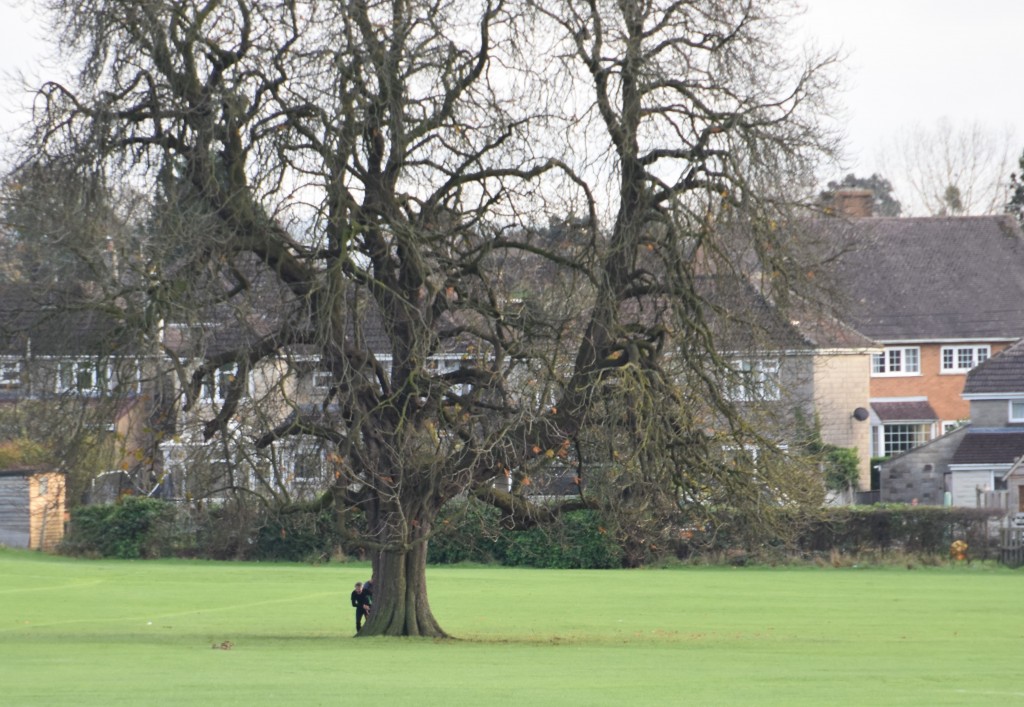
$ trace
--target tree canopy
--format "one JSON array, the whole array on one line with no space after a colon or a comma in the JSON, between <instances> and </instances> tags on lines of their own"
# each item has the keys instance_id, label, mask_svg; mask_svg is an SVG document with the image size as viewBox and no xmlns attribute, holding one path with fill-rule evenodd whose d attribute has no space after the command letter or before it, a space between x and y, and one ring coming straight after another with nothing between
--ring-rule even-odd
<instances>
[{"instance_id":1,"label":"tree canopy","mask_svg":"<svg viewBox=\"0 0 1024 707\"><path fill-rule=\"evenodd\" d=\"M102 187L104 207L120 219L117 267L104 259L103 286L87 293L160 350L154 379L188 422L176 431L183 441L226 449L251 461L246 489L286 505L298 502L256 460L278 448L309 442L325 452L332 475L312 503L362 511L376 579L375 609L363 634L443 636L427 602L425 548L440 508L453 499L469 495L500 507L511 525L527 527L582 505L651 514L682 507L703 515L728 506L766 520L781 504L820 499L820 483L755 422L754 409L734 393L750 373L735 362L771 335L751 303L812 297L820 248L809 248L792 209L813 199L813 170L833 146L817 122L831 88L830 59L785 52L787 3L762 0L532 2L528 0L354 0L350 2L48 0L57 34L81 69L74 83L42 86L34 134L25 146L20 174L59 172ZM540 503L530 485L549 473L571 473L577 493ZM318 374L317 385L304 387L303 372Z\"/></svg>"},{"instance_id":2,"label":"tree canopy","mask_svg":"<svg viewBox=\"0 0 1024 707\"><path fill-rule=\"evenodd\" d=\"M849 173L841 180L837 181L833 180L828 182L825 190L821 193L819 198L826 202L835 191L845 188L869 189L873 195L872 210L874 215L886 217L899 217L902 212L902 205L893 192L893 187L890 181L877 172L866 178L857 176L853 173Z\"/></svg>"}]
</instances>

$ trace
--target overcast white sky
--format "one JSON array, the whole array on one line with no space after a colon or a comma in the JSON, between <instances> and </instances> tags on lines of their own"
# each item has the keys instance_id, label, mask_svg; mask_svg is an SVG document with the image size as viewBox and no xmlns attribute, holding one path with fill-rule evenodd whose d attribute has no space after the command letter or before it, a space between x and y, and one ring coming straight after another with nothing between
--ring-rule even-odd
<instances>
[{"instance_id":1,"label":"overcast white sky","mask_svg":"<svg viewBox=\"0 0 1024 707\"><path fill-rule=\"evenodd\" d=\"M794 38L803 35L823 48L842 47L847 57L844 63L847 89L840 102L845 107L839 116L847 137L848 159L845 170L867 176L885 164L882 151L895 132L917 125L934 126L939 117L946 117L955 125L977 123L994 132L1014 131L1014 157L1024 145L1024 91L1020 77L1024 26L1024 0L803 0L808 10L795 27ZM46 47L42 31L25 1L0 0L0 72L7 74L19 69L31 75L48 75L39 68ZM7 129L21 121L25 95L0 90L0 125Z\"/></svg>"},{"instance_id":2,"label":"overcast white sky","mask_svg":"<svg viewBox=\"0 0 1024 707\"><path fill-rule=\"evenodd\" d=\"M886 166L885 148L896 132L912 130L915 125L933 128L942 116L958 127L976 123L996 136L1013 131L1013 167L1024 143L1024 93L1018 71L1022 57L1021 37L1024 30L1024 0L803 0L808 10L800 21L803 33L824 47L844 47L846 57L844 64L847 89L841 101L845 107L841 117L847 138L849 170L864 177Z\"/></svg>"}]
</instances>

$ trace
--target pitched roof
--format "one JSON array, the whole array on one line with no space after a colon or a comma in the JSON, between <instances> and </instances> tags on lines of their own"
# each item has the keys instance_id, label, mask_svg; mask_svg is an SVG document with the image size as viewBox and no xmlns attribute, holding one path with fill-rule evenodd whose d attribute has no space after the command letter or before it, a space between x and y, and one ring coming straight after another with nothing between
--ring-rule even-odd
<instances>
[{"instance_id":1,"label":"pitched roof","mask_svg":"<svg viewBox=\"0 0 1024 707\"><path fill-rule=\"evenodd\" d=\"M1004 393L1024 393L1024 338L1010 347L976 367L968 373L963 392L964 396L981 394Z\"/></svg>"},{"instance_id":2,"label":"pitched roof","mask_svg":"<svg viewBox=\"0 0 1024 707\"><path fill-rule=\"evenodd\" d=\"M715 333L720 348L743 351L752 347L770 350L810 350L822 348L870 348L875 346L874 342L838 320L825 316L807 303L796 301L784 312L757 290L748 279L736 276L701 276L697 289L710 305L707 309L708 327Z\"/></svg>"},{"instance_id":3,"label":"pitched roof","mask_svg":"<svg viewBox=\"0 0 1024 707\"><path fill-rule=\"evenodd\" d=\"M133 350L130 333L120 326L115 318L94 304L80 292L50 288L34 288L23 284L0 288L0 356L25 356L29 351L36 356L74 356L114 354Z\"/></svg>"},{"instance_id":4,"label":"pitched roof","mask_svg":"<svg viewBox=\"0 0 1024 707\"><path fill-rule=\"evenodd\" d=\"M952 465L969 464L1011 464L1024 454L1024 428L989 428L969 429L959 445L950 462Z\"/></svg>"},{"instance_id":5,"label":"pitched roof","mask_svg":"<svg viewBox=\"0 0 1024 707\"><path fill-rule=\"evenodd\" d=\"M927 400L914 401L872 402L871 407L882 422L911 421L922 421L937 420L938 416L930 405Z\"/></svg>"},{"instance_id":6,"label":"pitched roof","mask_svg":"<svg viewBox=\"0 0 1024 707\"><path fill-rule=\"evenodd\" d=\"M839 305L839 316L865 335L881 342L918 340L969 339L1017 339L1024 334L1024 233L1010 216L965 217L825 219L815 222L815 227L853 241L855 249L842 255L837 262L836 283L846 301Z\"/></svg>"}]
</instances>

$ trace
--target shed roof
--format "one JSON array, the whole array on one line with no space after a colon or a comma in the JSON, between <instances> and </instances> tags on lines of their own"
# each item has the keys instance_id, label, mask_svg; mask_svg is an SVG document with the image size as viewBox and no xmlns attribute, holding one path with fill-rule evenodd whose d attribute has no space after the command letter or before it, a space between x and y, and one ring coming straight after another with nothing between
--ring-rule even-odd
<instances>
[{"instance_id":1,"label":"shed roof","mask_svg":"<svg viewBox=\"0 0 1024 707\"><path fill-rule=\"evenodd\" d=\"M1024 427L1015 428L989 428L969 429L954 454L950 463L954 465L967 464L1011 464L1024 454Z\"/></svg>"}]
</instances>

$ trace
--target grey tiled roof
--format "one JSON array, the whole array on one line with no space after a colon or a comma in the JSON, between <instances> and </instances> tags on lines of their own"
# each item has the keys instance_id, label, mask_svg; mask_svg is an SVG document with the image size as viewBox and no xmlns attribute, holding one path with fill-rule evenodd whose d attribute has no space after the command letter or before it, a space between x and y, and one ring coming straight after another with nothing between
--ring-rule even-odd
<instances>
[{"instance_id":1,"label":"grey tiled roof","mask_svg":"<svg viewBox=\"0 0 1024 707\"><path fill-rule=\"evenodd\" d=\"M1021 340L1005 350L982 363L968 373L964 388L963 395L974 394L999 393L1024 393L1024 340Z\"/></svg>"},{"instance_id":2,"label":"grey tiled roof","mask_svg":"<svg viewBox=\"0 0 1024 707\"><path fill-rule=\"evenodd\" d=\"M838 315L862 333L880 342L915 340L984 339L1014 339L1024 336L1024 235L1010 216L826 219L814 223L824 232L833 231L836 238L851 238L856 248L840 257L835 278L845 301L840 303Z\"/></svg>"},{"instance_id":3,"label":"grey tiled roof","mask_svg":"<svg viewBox=\"0 0 1024 707\"><path fill-rule=\"evenodd\" d=\"M802 350L874 347L874 343L842 322L824 315L813 307L796 302L784 313L756 289L745 277L717 275L700 277L696 285L697 294L706 302L705 314L709 330L715 337L716 346L722 351L771 350ZM622 308L628 315L650 323L664 316L664 303L652 300L644 302L629 300Z\"/></svg>"},{"instance_id":4,"label":"grey tiled roof","mask_svg":"<svg viewBox=\"0 0 1024 707\"><path fill-rule=\"evenodd\" d=\"M1024 428L1020 427L1012 428L991 428L969 429L954 454L950 463L955 465L964 464L1010 464L1024 454Z\"/></svg>"},{"instance_id":5,"label":"grey tiled roof","mask_svg":"<svg viewBox=\"0 0 1024 707\"><path fill-rule=\"evenodd\" d=\"M30 351L33 356L73 356L129 353L133 349L129 333L112 317L94 305L79 293L52 289L32 289L26 286L8 286L0 289L0 356L26 356Z\"/></svg>"}]
</instances>

